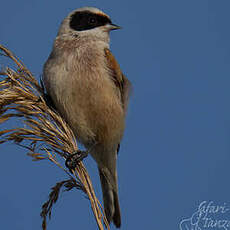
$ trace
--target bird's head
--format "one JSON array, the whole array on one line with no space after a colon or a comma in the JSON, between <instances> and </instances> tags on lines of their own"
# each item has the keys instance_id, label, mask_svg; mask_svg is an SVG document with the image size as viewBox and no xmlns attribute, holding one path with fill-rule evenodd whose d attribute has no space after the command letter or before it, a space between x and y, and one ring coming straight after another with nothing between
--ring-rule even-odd
<instances>
[{"instance_id":1,"label":"bird's head","mask_svg":"<svg viewBox=\"0 0 230 230\"><path fill-rule=\"evenodd\" d=\"M112 22L109 16L100 10L96 8L92 7L84 7L75 10L68 15L63 21L59 29L58 36L72 35L78 37L82 37L90 39L98 39L104 41L109 42L109 32L112 30L120 29L120 27L112 23Z\"/></svg>"}]
</instances>

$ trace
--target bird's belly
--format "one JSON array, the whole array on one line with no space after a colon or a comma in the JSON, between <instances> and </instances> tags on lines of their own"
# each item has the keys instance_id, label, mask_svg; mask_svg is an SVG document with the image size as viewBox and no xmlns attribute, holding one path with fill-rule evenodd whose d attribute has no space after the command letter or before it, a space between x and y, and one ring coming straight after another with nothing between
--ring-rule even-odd
<instances>
[{"instance_id":1,"label":"bird's belly","mask_svg":"<svg viewBox=\"0 0 230 230\"><path fill-rule=\"evenodd\" d=\"M84 82L78 81L73 82L61 93L62 97L57 101L64 102L63 111L61 112L73 130L78 139L87 147L89 147L94 143L98 143L107 145L108 143L116 145L119 143L122 137L124 129L124 112L119 98L110 84L110 82L102 81L97 80L97 82L88 80ZM59 108L61 106L56 106Z\"/></svg>"}]
</instances>

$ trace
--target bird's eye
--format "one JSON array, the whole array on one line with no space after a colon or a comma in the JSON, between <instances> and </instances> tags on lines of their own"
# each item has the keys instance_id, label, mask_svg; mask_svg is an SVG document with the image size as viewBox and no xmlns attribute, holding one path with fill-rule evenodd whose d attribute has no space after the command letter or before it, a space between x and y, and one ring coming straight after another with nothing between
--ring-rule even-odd
<instances>
[{"instance_id":1,"label":"bird's eye","mask_svg":"<svg viewBox=\"0 0 230 230\"><path fill-rule=\"evenodd\" d=\"M94 17L90 17L89 20L90 25L91 24L95 24L96 22L96 18Z\"/></svg>"}]
</instances>

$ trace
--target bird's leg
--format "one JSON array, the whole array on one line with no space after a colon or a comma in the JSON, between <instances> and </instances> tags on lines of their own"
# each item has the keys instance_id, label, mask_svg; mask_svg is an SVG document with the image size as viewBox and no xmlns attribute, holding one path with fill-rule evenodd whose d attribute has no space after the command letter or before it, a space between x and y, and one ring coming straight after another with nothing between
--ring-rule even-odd
<instances>
[{"instance_id":1,"label":"bird's leg","mask_svg":"<svg viewBox=\"0 0 230 230\"><path fill-rule=\"evenodd\" d=\"M96 146L97 142L94 142L91 146L91 147L86 150L88 151L84 151L78 150L75 152L67 156L63 156L66 158L65 164L66 166L70 171L70 172L76 168L77 164L81 161L86 157L88 156L88 155L95 146Z\"/></svg>"},{"instance_id":2,"label":"bird's leg","mask_svg":"<svg viewBox=\"0 0 230 230\"><path fill-rule=\"evenodd\" d=\"M66 159L65 164L66 166L70 171L75 169L78 163L84 159L84 158L88 156L88 151L83 151L77 150L77 151L69 155L68 156Z\"/></svg>"}]
</instances>

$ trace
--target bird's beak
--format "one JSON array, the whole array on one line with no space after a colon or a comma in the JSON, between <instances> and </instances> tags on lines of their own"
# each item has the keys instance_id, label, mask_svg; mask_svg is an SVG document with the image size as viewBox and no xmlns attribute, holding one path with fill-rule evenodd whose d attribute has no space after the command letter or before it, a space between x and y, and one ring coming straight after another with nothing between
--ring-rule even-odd
<instances>
[{"instance_id":1,"label":"bird's beak","mask_svg":"<svg viewBox=\"0 0 230 230\"><path fill-rule=\"evenodd\" d=\"M106 29L109 31L114 30L121 29L121 27L117 25L111 23L106 25Z\"/></svg>"}]
</instances>

